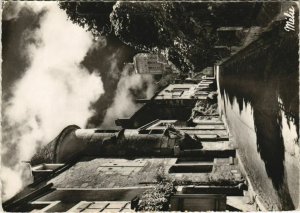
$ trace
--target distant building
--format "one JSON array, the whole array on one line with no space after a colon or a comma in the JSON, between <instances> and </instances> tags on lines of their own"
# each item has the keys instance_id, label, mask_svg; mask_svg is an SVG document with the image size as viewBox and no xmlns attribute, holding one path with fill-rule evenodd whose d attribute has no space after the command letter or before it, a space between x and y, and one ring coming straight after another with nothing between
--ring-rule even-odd
<instances>
[{"instance_id":1,"label":"distant building","mask_svg":"<svg viewBox=\"0 0 300 213\"><path fill-rule=\"evenodd\" d=\"M157 102L165 102L167 101L174 105L179 104L186 105L186 104L190 105L194 105L198 100L206 100L209 93L215 89L215 86L213 81L209 80L204 80L200 83L196 84L191 83L173 84L168 85L165 89L159 92L153 99ZM180 100L179 102L176 100Z\"/></svg>"},{"instance_id":2,"label":"distant building","mask_svg":"<svg viewBox=\"0 0 300 213\"><path fill-rule=\"evenodd\" d=\"M162 56L157 54L144 53L140 53L136 55L135 55L133 59L133 63L137 74L144 74L161 75L165 73L169 73L176 72L174 68L171 64L169 64L167 60Z\"/></svg>"}]
</instances>

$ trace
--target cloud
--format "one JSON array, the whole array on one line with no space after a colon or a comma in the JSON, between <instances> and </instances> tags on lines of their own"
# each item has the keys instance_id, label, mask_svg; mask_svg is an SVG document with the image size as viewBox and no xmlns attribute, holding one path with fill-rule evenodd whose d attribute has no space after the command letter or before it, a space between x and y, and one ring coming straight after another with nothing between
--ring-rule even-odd
<instances>
[{"instance_id":1,"label":"cloud","mask_svg":"<svg viewBox=\"0 0 300 213\"><path fill-rule=\"evenodd\" d=\"M23 182L21 178L19 177L22 177L22 171L20 170L14 170L8 167L2 167L1 170L0 175L1 173L1 180L4 187L5 192L4 196L5 195L2 199L4 200L10 197L11 197L18 191L22 188Z\"/></svg>"},{"instance_id":2,"label":"cloud","mask_svg":"<svg viewBox=\"0 0 300 213\"><path fill-rule=\"evenodd\" d=\"M112 105L107 111L103 122L101 126L106 128L110 127L115 126L115 120L119 118L124 118L129 117L141 107L141 105L136 104L134 100L135 98L132 91L138 91L140 97L144 97L149 98L153 96L154 92L154 88L153 79L151 75L138 75L133 73L131 66L125 66L120 79L118 83L115 97Z\"/></svg>"},{"instance_id":3,"label":"cloud","mask_svg":"<svg viewBox=\"0 0 300 213\"><path fill-rule=\"evenodd\" d=\"M132 48L123 44L120 40L110 36L106 38L107 45L94 51L90 51L85 59L82 64L90 70L97 68L101 75L105 92L95 104L93 104L93 108L96 110L96 114L90 118L87 127L90 128L96 128L100 126L103 122L107 109L112 105L114 96L115 96L118 83L121 77L124 65L125 64L132 61L133 56L136 54L136 51Z\"/></svg>"},{"instance_id":4,"label":"cloud","mask_svg":"<svg viewBox=\"0 0 300 213\"><path fill-rule=\"evenodd\" d=\"M3 5L1 6L3 7L2 18L4 20L9 20L18 18L19 13L21 9L21 5L20 4L16 4L9 2L2 2Z\"/></svg>"},{"instance_id":5,"label":"cloud","mask_svg":"<svg viewBox=\"0 0 300 213\"><path fill-rule=\"evenodd\" d=\"M97 48L92 35L83 29L67 20L67 16L64 11L60 10L56 2L29 2L20 5L31 9L36 12L46 11L40 21L40 28L27 32L26 37L23 37L25 43L23 53L28 57L30 64L21 79L16 82L12 88L12 96L6 103L2 103L3 111L3 127L2 131L3 137L1 153L2 159L1 177L4 189L3 191L3 200L7 199L19 191L24 184L22 177L23 173L20 165L20 161L30 159L38 147L46 144L54 138L66 125L75 124L83 127L86 125L88 118L92 116L94 112L91 108L91 104L95 102L104 92L103 85L100 77L96 71L91 73L80 64L88 52L92 48ZM17 18L18 14L13 16ZM17 4L17 8L21 6Z\"/></svg>"},{"instance_id":6,"label":"cloud","mask_svg":"<svg viewBox=\"0 0 300 213\"><path fill-rule=\"evenodd\" d=\"M2 2L3 6L3 11L2 16L3 20L9 20L16 19L20 17L20 13L22 9L26 8L30 10L35 13L41 12L43 10L47 10L49 4L42 4L39 2L34 2L36 1L30 2L16 2L4 1Z\"/></svg>"}]
</instances>

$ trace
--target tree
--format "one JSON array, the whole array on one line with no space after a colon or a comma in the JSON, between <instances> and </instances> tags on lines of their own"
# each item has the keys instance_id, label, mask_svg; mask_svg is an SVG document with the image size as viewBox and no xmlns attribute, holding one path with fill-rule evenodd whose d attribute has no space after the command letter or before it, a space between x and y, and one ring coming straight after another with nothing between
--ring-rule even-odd
<instances>
[{"instance_id":1,"label":"tree","mask_svg":"<svg viewBox=\"0 0 300 213\"><path fill-rule=\"evenodd\" d=\"M216 26L216 16L214 13L214 8L220 8L216 3L176 2L127 2L123 1L118 3L110 2L61 2L60 7L66 11L70 19L81 26L86 28L95 34L108 35L112 35L117 37L124 43L135 48L136 50L162 54L176 66L183 71L187 72L191 70L195 71L199 71L206 67L211 65L218 58L213 48L217 39Z\"/></svg>"},{"instance_id":2,"label":"tree","mask_svg":"<svg viewBox=\"0 0 300 213\"><path fill-rule=\"evenodd\" d=\"M92 32L95 35L106 35L114 34L110 21L109 16L113 9L114 2L76 2L73 1L69 2L59 2L59 7L64 10L65 10L70 20L74 23L79 25L79 26L87 28L87 30Z\"/></svg>"},{"instance_id":3,"label":"tree","mask_svg":"<svg viewBox=\"0 0 300 213\"><path fill-rule=\"evenodd\" d=\"M159 52L163 54L180 69L185 71L202 69L211 64L216 58L213 51L214 44L217 39L216 32L216 28L214 24L215 17L210 8L211 4L164 2L155 3L135 2L118 2L115 6L110 16L111 22L117 37L124 42L143 51L155 52Z\"/></svg>"}]
</instances>

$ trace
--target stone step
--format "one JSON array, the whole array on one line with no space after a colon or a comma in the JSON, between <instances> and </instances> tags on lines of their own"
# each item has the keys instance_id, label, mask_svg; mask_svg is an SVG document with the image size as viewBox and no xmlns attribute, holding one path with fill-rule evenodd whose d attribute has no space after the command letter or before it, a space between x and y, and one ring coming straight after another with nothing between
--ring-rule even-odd
<instances>
[{"instance_id":1,"label":"stone step","mask_svg":"<svg viewBox=\"0 0 300 213\"><path fill-rule=\"evenodd\" d=\"M249 212L253 212L257 211L254 205L249 204L248 202L248 198L243 196L227 196L227 200L226 205L229 207L231 207L237 211Z\"/></svg>"},{"instance_id":2,"label":"stone step","mask_svg":"<svg viewBox=\"0 0 300 213\"><path fill-rule=\"evenodd\" d=\"M217 125L209 124L207 125L203 124L199 124L195 127L192 128L203 130L226 130L225 126L223 125Z\"/></svg>"},{"instance_id":3,"label":"stone step","mask_svg":"<svg viewBox=\"0 0 300 213\"><path fill-rule=\"evenodd\" d=\"M193 134L200 135L209 135L211 137L215 137L213 136L217 137L219 136L222 137L228 137L228 134L226 130L217 130L219 129L206 130L190 129L191 130L187 129L185 129L181 131L188 133L186 134L195 135Z\"/></svg>"},{"instance_id":4,"label":"stone step","mask_svg":"<svg viewBox=\"0 0 300 213\"><path fill-rule=\"evenodd\" d=\"M182 193L185 194L224 194L228 196L243 196L243 190L240 189L236 186L187 186L182 188Z\"/></svg>"},{"instance_id":5,"label":"stone step","mask_svg":"<svg viewBox=\"0 0 300 213\"><path fill-rule=\"evenodd\" d=\"M176 125L176 128L182 130L182 131L187 130L196 130L194 131L203 130L203 131L206 130L204 131L209 130L214 131L214 130L218 131L225 130L227 132L226 128L224 127L226 126L218 125L200 125L202 124L198 125L195 127L177 127Z\"/></svg>"},{"instance_id":6,"label":"stone step","mask_svg":"<svg viewBox=\"0 0 300 213\"><path fill-rule=\"evenodd\" d=\"M224 125L224 123L220 120L221 121L207 120L203 120L195 119L192 121L198 125Z\"/></svg>"},{"instance_id":7,"label":"stone step","mask_svg":"<svg viewBox=\"0 0 300 213\"><path fill-rule=\"evenodd\" d=\"M201 149L204 150L228 150L233 149L232 145L233 144L226 141L218 141L214 142L208 141L202 141L201 144L203 148Z\"/></svg>"},{"instance_id":8,"label":"stone step","mask_svg":"<svg viewBox=\"0 0 300 213\"><path fill-rule=\"evenodd\" d=\"M214 135L200 134L194 134L200 139L201 143L202 141L205 142L203 141L208 142L212 142L225 141L229 141L229 137L227 136L220 136L213 134Z\"/></svg>"}]
</instances>

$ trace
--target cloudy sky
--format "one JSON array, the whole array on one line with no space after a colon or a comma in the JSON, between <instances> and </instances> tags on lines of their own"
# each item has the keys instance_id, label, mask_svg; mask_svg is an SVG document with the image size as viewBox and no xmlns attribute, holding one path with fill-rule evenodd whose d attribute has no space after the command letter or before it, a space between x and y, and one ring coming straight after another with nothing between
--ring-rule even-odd
<instances>
[{"instance_id":1,"label":"cloudy sky","mask_svg":"<svg viewBox=\"0 0 300 213\"><path fill-rule=\"evenodd\" d=\"M24 166L21 161L29 160L38 148L46 144L56 137L62 129L68 125L75 124L82 128L104 126L108 128L114 127L114 119L131 115L139 107L134 104L131 90L136 90L141 92L143 96L150 97L153 93L152 78L143 76L131 75L129 70L123 68L123 64L130 61L136 52L113 37L108 38L102 37L96 41L91 33L69 21L64 11L60 10L56 2L14 2L5 4L3 11L2 24L2 107L2 134L3 138L1 152L2 159L1 178L3 184L2 194L4 200L12 196L22 188L27 182Z\"/></svg>"}]
</instances>

